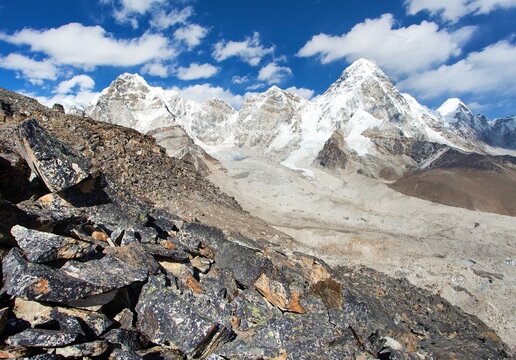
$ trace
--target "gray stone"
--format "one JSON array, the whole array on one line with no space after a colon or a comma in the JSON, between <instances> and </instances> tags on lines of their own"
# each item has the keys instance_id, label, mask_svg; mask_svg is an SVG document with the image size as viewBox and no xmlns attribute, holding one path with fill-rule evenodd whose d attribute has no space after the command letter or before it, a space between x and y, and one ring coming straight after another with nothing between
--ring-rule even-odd
<instances>
[{"instance_id":1,"label":"gray stone","mask_svg":"<svg viewBox=\"0 0 516 360\"><path fill-rule=\"evenodd\" d=\"M205 357L214 351L221 345L233 339L235 335L232 331L198 314L196 310L171 289L165 287L152 276L142 289L136 309L138 316L137 326L142 333L149 337L150 341L162 345L172 346L193 357Z\"/></svg>"},{"instance_id":2,"label":"gray stone","mask_svg":"<svg viewBox=\"0 0 516 360\"><path fill-rule=\"evenodd\" d=\"M68 346L61 348L57 348L55 352L56 355L65 357L66 358L79 358L96 356L100 356L107 352L110 347L106 342L102 341L94 341L94 342L78 344Z\"/></svg>"},{"instance_id":3,"label":"gray stone","mask_svg":"<svg viewBox=\"0 0 516 360\"><path fill-rule=\"evenodd\" d=\"M30 229L17 225L11 229L11 233L29 261L34 262L45 262L60 259L70 259L83 257L95 252L95 247L89 243L71 238Z\"/></svg>"},{"instance_id":4,"label":"gray stone","mask_svg":"<svg viewBox=\"0 0 516 360\"><path fill-rule=\"evenodd\" d=\"M123 347L122 348L118 348L114 349L110 355L109 359L112 360L142 360L143 358L137 354L137 353L130 349Z\"/></svg>"},{"instance_id":5,"label":"gray stone","mask_svg":"<svg viewBox=\"0 0 516 360\"><path fill-rule=\"evenodd\" d=\"M63 273L69 276L95 285L100 286L104 289L111 290L117 289L131 284L135 282L142 282L146 280L147 276L147 270L142 267L134 267L114 256L106 255L102 258L97 260L91 260L87 262L69 261L60 269Z\"/></svg>"},{"instance_id":6,"label":"gray stone","mask_svg":"<svg viewBox=\"0 0 516 360\"><path fill-rule=\"evenodd\" d=\"M76 154L65 144L41 127L36 120L32 119L22 123L19 128L19 139L23 156L31 168L43 181L48 188L53 192L58 192L71 187L79 183L90 175L90 165L86 159Z\"/></svg>"},{"instance_id":7,"label":"gray stone","mask_svg":"<svg viewBox=\"0 0 516 360\"><path fill-rule=\"evenodd\" d=\"M155 274L159 271L160 267L159 263L149 254L145 250L141 243L133 242L126 246L118 247L112 247L104 249L104 253L111 255L131 266L135 268L144 268L150 274Z\"/></svg>"},{"instance_id":8,"label":"gray stone","mask_svg":"<svg viewBox=\"0 0 516 360\"><path fill-rule=\"evenodd\" d=\"M148 345L148 340L144 336L134 329L129 329L119 328L117 329L113 329L111 330L103 336L103 339L108 342L114 344L119 344L124 346L133 350L138 350L143 348Z\"/></svg>"},{"instance_id":9,"label":"gray stone","mask_svg":"<svg viewBox=\"0 0 516 360\"><path fill-rule=\"evenodd\" d=\"M90 305L106 303L110 301L113 297L109 296L94 298L90 301L87 300L96 295L103 295L116 287L106 285L99 282L93 283L68 275L64 271L52 268L45 265L31 263L24 259L19 249L13 248L6 257L2 260L2 269L4 276L4 290L10 295L16 296L26 300L30 300L47 301L70 304L75 301Z\"/></svg>"},{"instance_id":10,"label":"gray stone","mask_svg":"<svg viewBox=\"0 0 516 360\"><path fill-rule=\"evenodd\" d=\"M12 336L7 339L6 343L12 346L39 347L59 347L67 345L75 341L77 334L68 333L58 330L36 329L31 328Z\"/></svg>"}]
</instances>

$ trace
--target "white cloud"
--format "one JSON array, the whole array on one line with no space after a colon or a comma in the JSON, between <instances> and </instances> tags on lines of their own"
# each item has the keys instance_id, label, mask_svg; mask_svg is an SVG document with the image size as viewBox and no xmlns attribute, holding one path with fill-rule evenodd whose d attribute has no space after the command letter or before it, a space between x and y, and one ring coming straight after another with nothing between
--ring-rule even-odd
<instances>
[{"instance_id":1,"label":"white cloud","mask_svg":"<svg viewBox=\"0 0 516 360\"><path fill-rule=\"evenodd\" d=\"M130 23L133 28L138 28L139 25L137 17L143 15L148 12L154 7L159 5L165 2L167 0L119 0L115 8L113 15L116 21L122 23ZM104 3L108 3L110 1L103 0Z\"/></svg>"},{"instance_id":2,"label":"white cloud","mask_svg":"<svg viewBox=\"0 0 516 360\"><path fill-rule=\"evenodd\" d=\"M34 98L44 105L50 107L57 103L61 104L67 109L71 106L79 105L85 108L100 94L91 90L94 88L95 83L93 79L86 75L79 75L67 80L61 82L53 89L54 96L38 96L34 94L26 94L26 95Z\"/></svg>"},{"instance_id":3,"label":"white cloud","mask_svg":"<svg viewBox=\"0 0 516 360\"><path fill-rule=\"evenodd\" d=\"M287 88L286 91L296 94L303 98L307 100L309 100L313 97L314 93L314 90L306 88L298 88L294 86Z\"/></svg>"},{"instance_id":4,"label":"white cloud","mask_svg":"<svg viewBox=\"0 0 516 360\"><path fill-rule=\"evenodd\" d=\"M251 85L245 88L247 89L244 90L248 91L252 91L262 89L266 87L267 85L264 83L256 83L258 84Z\"/></svg>"},{"instance_id":5,"label":"white cloud","mask_svg":"<svg viewBox=\"0 0 516 360\"><path fill-rule=\"evenodd\" d=\"M168 28L177 24L182 24L186 23L188 19L193 15L193 9L190 5L180 10L174 9L168 12L161 10L154 14L150 22L151 26L163 30Z\"/></svg>"},{"instance_id":6,"label":"white cloud","mask_svg":"<svg viewBox=\"0 0 516 360\"><path fill-rule=\"evenodd\" d=\"M79 91L85 91L93 89L95 82L90 76L82 74L83 75L77 75L70 79L60 82L54 91L58 94L66 94L71 92L74 88L78 88Z\"/></svg>"},{"instance_id":7,"label":"white cloud","mask_svg":"<svg viewBox=\"0 0 516 360\"><path fill-rule=\"evenodd\" d=\"M203 102L215 98L223 100L233 107L238 109L242 104L243 100L243 96L234 94L229 90L220 87L205 83L206 84L199 84L181 88L176 87L172 89L177 91L183 96L188 99L193 100L199 102Z\"/></svg>"},{"instance_id":8,"label":"white cloud","mask_svg":"<svg viewBox=\"0 0 516 360\"><path fill-rule=\"evenodd\" d=\"M507 8L516 7L516 0L405 0L405 4L408 14L414 15L422 11L428 11L431 15L440 16L443 20L451 22L456 22L461 18L469 14L486 14L498 8Z\"/></svg>"},{"instance_id":9,"label":"white cloud","mask_svg":"<svg viewBox=\"0 0 516 360\"><path fill-rule=\"evenodd\" d=\"M243 41L238 42L234 41L221 41L214 45L213 57L218 61L223 61L231 57L237 57L246 62L252 66L257 66L263 57L274 52L274 47L265 48L261 43L259 33L255 32L252 37L248 37Z\"/></svg>"},{"instance_id":10,"label":"white cloud","mask_svg":"<svg viewBox=\"0 0 516 360\"><path fill-rule=\"evenodd\" d=\"M144 65L141 70L142 73L147 74L164 78L168 77L170 75L171 71L170 67L158 62L151 62Z\"/></svg>"},{"instance_id":11,"label":"white cloud","mask_svg":"<svg viewBox=\"0 0 516 360\"><path fill-rule=\"evenodd\" d=\"M372 60L389 72L396 75L406 74L427 69L433 66L441 64L450 58L461 54L462 47L471 37L475 29L474 27L464 27L454 31L439 28L437 24L425 21L407 27L395 28L395 21L392 14L385 14L376 19L368 19L356 25L347 33L338 36L328 35L323 33L312 37L298 53L298 56L305 57L318 56L323 64L341 59L345 59L350 62L363 57Z\"/></svg>"},{"instance_id":12,"label":"white cloud","mask_svg":"<svg viewBox=\"0 0 516 360\"><path fill-rule=\"evenodd\" d=\"M292 74L292 70L288 67L284 66L280 66L274 62L272 62L267 65L261 68L258 75L258 80L265 81L269 84L277 84L284 80L284 78Z\"/></svg>"},{"instance_id":13,"label":"white cloud","mask_svg":"<svg viewBox=\"0 0 516 360\"><path fill-rule=\"evenodd\" d=\"M190 24L176 30L174 33L174 38L179 41L184 42L190 50L200 44L202 39L207 35L208 29L196 24Z\"/></svg>"},{"instance_id":14,"label":"white cloud","mask_svg":"<svg viewBox=\"0 0 516 360\"><path fill-rule=\"evenodd\" d=\"M210 64L202 64L192 63L187 67L179 67L176 71L176 75L179 79L184 80L192 80L204 78L209 78L215 75L219 70L218 68Z\"/></svg>"},{"instance_id":15,"label":"white cloud","mask_svg":"<svg viewBox=\"0 0 516 360\"><path fill-rule=\"evenodd\" d=\"M455 96L463 94L484 95L497 94L503 96L512 96L516 90L516 49L516 45L506 41L501 41L487 47L481 51L469 53L467 57L451 65L443 65L436 69L414 75L402 81L398 85L401 89L414 91L424 98L434 98L444 95L451 95Z\"/></svg>"},{"instance_id":16,"label":"white cloud","mask_svg":"<svg viewBox=\"0 0 516 360\"><path fill-rule=\"evenodd\" d=\"M12 70L19 72L30 82L36 84L41 84L43 80L56 80L58 75L58 69L53 62L47 59L42 61L38 61L17 53L12 53L4 57L0 57L0 68Z\"/></svg>"},{"instance_id":17,"label":"white cloud","mask_svg":"<svg viewBox=\"0 0 516 360\"><path fill-rule=\"evenodd\" d=\"M245 83L249 81L249 77L247 76L240 76L236 75L232 77L232 83L237 84L241 84Z\"/></svg>"},{"instance_id":18,"label":"white cloud","mask_svg":"<svg viewBox=\"0 0 516 360\"><path fill-rule=\"evenodd\" d=\"M0 39L18 45L29 45L32 51L46 53L55 63L70 65L86 69L90 69L100 65L123 66L132 66L142 64L149 61L170 58L175 55L175 51L163 35L146 33L140 37L129 39L116 39L99 26L87 26L77 23L72 23L56 28L45 30L37 30L26 28L11 35L0 33Z\"/></svg>"}]
</instances>

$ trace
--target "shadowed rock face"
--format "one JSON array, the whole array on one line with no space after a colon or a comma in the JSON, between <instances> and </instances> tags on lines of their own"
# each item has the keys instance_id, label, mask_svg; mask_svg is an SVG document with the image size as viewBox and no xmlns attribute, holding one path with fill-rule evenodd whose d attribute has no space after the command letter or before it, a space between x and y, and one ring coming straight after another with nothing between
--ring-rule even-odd
<instances>
[{"instance_id":1,"label":"shadowed rock face","mask_svg":"<svg viewBox=\"0 0 516 360\"><path fill-rule=\"evenodd\" d=\"M114 358L138 358L150 353L162 357L171 352L183 358L271 359L412 358L440 358L445 355L460 358L508 358L506 347L493 332L476 318L465 314L442 299L414 287L405 281L396 280L367 269L331 268L320 260L271 243L265 239L228 235L216 228L189 221L149 206L102 174L95 174L98 178L81 182L65 190L15 204L18 209L34 219L32 230L48 233L47 237L56 240L35 250L14 246L3 259L2 270L5 295L0 298L3 306L15 306L15 316L31 320L26 323L15 322L13 314L2 337L20 353L36 355L59 349L60 353L102 352L102 356ZM29 261L33 254L53 254L63 241L63 237L90 243L93 250L76 259L37 256L40 263ZM24 314L20 299L41 314L36 320ZM109 328L95 325L94 318L105 325L106 318L114 324ZM25 234L17 227L12 236L22 238Z\"/></svg>"}]
</instances>

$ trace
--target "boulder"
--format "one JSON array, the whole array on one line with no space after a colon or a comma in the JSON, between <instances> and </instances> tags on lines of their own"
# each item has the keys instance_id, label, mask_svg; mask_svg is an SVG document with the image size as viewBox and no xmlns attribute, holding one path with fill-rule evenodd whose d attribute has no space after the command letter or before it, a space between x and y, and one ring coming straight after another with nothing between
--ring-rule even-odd
<instances>
[{"instance_id":1,"label":"boulder","mask_svg":"<svg viewBox=\"0 0 516 360\"><path fill-rule=\"evenodd\" d=\"M108 303L116 294L107 294L117 286L107 286L98 282L94 283L68 275L64 271L40 264L34 264L27 261L22 255L19 249L13 248L6 257L2 260L2 269L4 276L4 290L10 295L19 297L26 300L48 301L69 304L76 303L80 303L84 305L96 305ZM22 279L25 281L18 281Z\"/></svg>"},{"instance_id":2,"label":"boulder","mask_svg":"<svg viewBox=\"0 0 516 360\"><path fill-rule=\"evenodd\" d=\"M67 189L79 183L90 176L90 165L86 159L74 153L71 148L41 127L35 119L31 119L24 122L20 125L18 133L21 153L32 170L43 181L50 191L57 192Z\"/></svg>"},{"instance_id":3,"label":"boulder","mask_svg":"<svg viewBox=\"0 0 516 360\"><path fill-rule=\"evenodd\" d=\"M234 339L235 335L232 331L199 314L197 310L171 289L166 287L156 277L151 277L146 285L142 289L136 309L138 316L137 326L140 331L147 336L154 343L174 347L195 358L202 358L207 356L225 343Z\"/></svg>"},{"instance_id":4,"label":"boulder","mask_svg":"<svg viewBox=\"0 0 516 360\"><path fill-rule=\"evenodd\" d=\"M29 261L34 262L46 262L61 259L71 259L83 257L95 253L95 247L91 244L87 242L78 240L72 238L39 231L26 228L22 226L16 225L11 229L11 233L14 237L18 245L23 251Z\"/></svg>"}]
</instances>

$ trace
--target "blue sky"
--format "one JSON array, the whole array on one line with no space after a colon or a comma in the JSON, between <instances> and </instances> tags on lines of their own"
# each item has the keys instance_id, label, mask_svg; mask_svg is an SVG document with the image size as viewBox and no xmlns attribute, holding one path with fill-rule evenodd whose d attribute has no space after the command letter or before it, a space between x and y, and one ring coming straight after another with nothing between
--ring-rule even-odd
<instances>
[{"instance_id":1,"label":"blue sky","mask_svg":"<svg viewBox=\"0 0 516 360\"><path fill-rule=\"evenodd\" d=\"M516 0L373 0L353 1L331 0L230 0L72 0L3 0L0 4L0 87L35 95L43 102L74 102L85 104L122 72L138 72L152 85L178 89L184 96L197 100L218 96L238 108L247 92L263 91L274 84L308 98L322 94L352 61L364 57L378 64L397 84L400 89L413 95L423 104L435 109L448 97L459 97L475 111L494 117L516 114Z\"/></svg>"}]
</instances>

